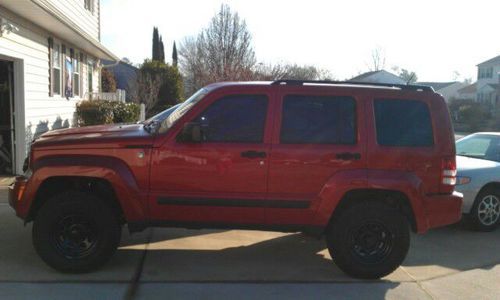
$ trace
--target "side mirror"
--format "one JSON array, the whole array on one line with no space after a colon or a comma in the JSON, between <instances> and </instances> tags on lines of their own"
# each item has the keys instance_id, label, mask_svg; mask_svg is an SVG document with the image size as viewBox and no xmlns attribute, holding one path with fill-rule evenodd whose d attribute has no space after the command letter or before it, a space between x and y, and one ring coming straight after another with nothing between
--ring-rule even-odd
<instances>
[{"instance_id":1,"label":"side mirror","mask_svg":"<svg viewBox=\"0 0 500 300\"><path fill-rule=\"evenodd\" d=\"M183 128L180 134L177 139L177 140L182 142L197 143L201 142L201 127L199 123L195 122L189 122L185 123Z\"/></svg>"}]
</instances>

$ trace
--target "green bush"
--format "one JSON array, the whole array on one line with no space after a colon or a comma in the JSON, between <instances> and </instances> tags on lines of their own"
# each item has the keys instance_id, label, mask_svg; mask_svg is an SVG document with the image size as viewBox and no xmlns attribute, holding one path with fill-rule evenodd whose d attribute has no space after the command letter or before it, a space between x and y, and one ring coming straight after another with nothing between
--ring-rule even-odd
<instances>
[{"instance_id":1,"label":"green bush","mask_svg":"<svg viewBox=\"0 0 500 300\"><path fill-rule=\"evenodd\" d=\"M140 110L140 106L135 103L113 102L113 123L133 123L139 121Z\"/></svg>"},{"instance_id":2,"label":"green bush","mask_svg":"<svg viewBox=\"0 0 500 300\"><path fill-rule=\"evenodd\" d=\"M138 121L140 112L140 108L138 104L132 103L125 103L116 101L94 100L89 100L87 101L82 101L77 104L76 112L77 116L78 126L86 126L117 123L132 123Z\"/></svg>"}]
</instances>

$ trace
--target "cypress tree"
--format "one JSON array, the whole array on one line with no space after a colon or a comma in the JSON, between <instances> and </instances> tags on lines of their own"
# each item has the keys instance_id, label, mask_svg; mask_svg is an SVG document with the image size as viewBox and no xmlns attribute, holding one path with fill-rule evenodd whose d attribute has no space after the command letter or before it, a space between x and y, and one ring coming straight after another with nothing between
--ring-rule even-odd
<instances>
[{"instance_id":1,"label":"cypress tree","mask_svg":"<svg viewBox=\"0 0 500 300\"><path fill-rule=\"evenodd\" d=\"M159 39L158 28L156 27L154 27L153 31L152 50L152 60L159 60L159 54L160 56L159 49Z\"/></svg>"},{"instance_id":2,"label":"cypress tree","mask_svg":"<svg viewBox=\"0 0 500 300\"><path fill-rule=\"evenodd\" d=\"M174 67L177 67L178 63L178 58L176 46L175 40L173 44L172 57L172 63Z\"/></svg>"},{"instance_id":3,"label":"cypress tree","mask_svg":"<svg viewBox=\"0 0 500 300\"><path fill-rule=\"evenodd\" d=\"M162 36L160 36L159 43L159 61L163 62L163 63L165 62L164 45L162 40Z\"/></svg>"}]
</instances>

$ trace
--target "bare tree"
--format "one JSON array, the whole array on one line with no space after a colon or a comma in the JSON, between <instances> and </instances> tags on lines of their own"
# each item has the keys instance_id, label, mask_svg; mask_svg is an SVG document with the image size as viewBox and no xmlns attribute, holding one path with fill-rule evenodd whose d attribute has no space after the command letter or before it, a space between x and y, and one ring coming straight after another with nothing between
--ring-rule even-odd
<instances>
[{"instance_id":1,"label":"bare tree","mask_svg":"<svg viewBox=\"0 0 500 300\"><path fill-rule=\"evenodd\" d=\"M367 68L368 67L370 71L377 71L382 70L386 67L385 66L386 59L384 51L380 48L374 48L376 49L372 50L371 57L371 64L367 64Z\"/></svg>"},{"instance_id":2,"label":"bare tree","mask_svg":"<svg viewBox=\"0 0 500 300\"><path fill-rule=\"evenodd\" d=\"M136 93L135 97L137 97L134 102L141 103L145 103L146 112L148 112L157 105L159 99L158 95L163 83L162 75L159 73L145 72L141 70L138 73L136 84Z\"/></svg>"},{"instance_id":3,"label":"bare tree","mask_svg":"<svg viewBox=\"0 0 500 300\"><path fill-rule=\"evenodd\" d=\"M212 19L208 27L202 30L196 38L189 38L185 39L180 48L179 53L181 58L180 63L181 69L186 78L186 88L192 92L206 84L213 82L235 80L246 80L251 79L253 73L252 70L256 63L255 54L251 44L251 35L247 28L245 21L240 19L238 13L233 13L228 5L222 5L219 12Z\"/></svg>"},{"instance_id":4,"label":"bare tree","mask_svg":"<svg viewBox=\"0 0 500 300\"><path fill-rule=\"evenodd\" d=\"M328 70L320 69L314 66L310 65L306 65L302 66L295 64L285 64L279 63L274 65L266 64L260 64L255 68L254 77L255 80L275 80L284 79L307 80L328 80L332 78L331 74Z\"/></svg>"}]
</instances>

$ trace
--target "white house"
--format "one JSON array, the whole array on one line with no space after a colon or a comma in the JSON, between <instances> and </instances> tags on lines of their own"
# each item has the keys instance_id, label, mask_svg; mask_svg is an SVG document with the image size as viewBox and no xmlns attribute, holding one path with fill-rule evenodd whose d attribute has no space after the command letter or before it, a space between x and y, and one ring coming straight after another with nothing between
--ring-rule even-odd
<instances>
[{"instance_id":1,"label":"white house","mask_svg":"<svg viewBox=\"0 0 500 300\"><path fill-rule=\"evenodd\" d=\"M416 84L420 85L431 86L437 93L441 94L447 103L448 103L453 99L458 99L460 95L459 95L458 91L465 87L467 85L461 82L455 81L453 82L417 82Z\"/></svg>"},{"instance_id":2,"label":"white house","mask_svg":"<svg viewBox=\"0 0 500 300\"><path fill-rule=\"evenodd\" d=\"M405 80L394 74L384 70L381 70L377 71L372 71L364 73L354 77L347 81L356 82L379 83L400 84L406 84Z\"/></svg>"},{"instance_id":3,"label":"white house","mask_svg":"<svg viewBox=\"0 0 500 300\"><path fill-rule=\"evenodd\" d=\"M48 130L71 126L76 103L90 92L98 92L100 88L99 68L101 59L118 61L118 58L100 43L100 0L0 0L0 152L0 173L18 174L22 172L22 165L31 141L37 135ZM7 164L9 156L12 164Z\"/></svg>"},{"instance_id":4,"label":"white house","mask_svg":"<svg viewBox=\"0 0 500 300\"><path fill-rule=\"evenodd\" d=\"M461 89L458 90L458 99L463 100L471 100L475 101L477 92L477 82L466 86Z\"/></svg>"},{"instance_id":5,"label":"white house","mask_svg":"<svg viewBox=\"0 0 500 300\"><path fill-rule=\"evenodd\" d=\"M494 107L498 107L500 99L500 55L498 56L483 62L477 65L478 69L477 92L476 98L478 102L487 103Z\"/></svg>"}]
</instances>

